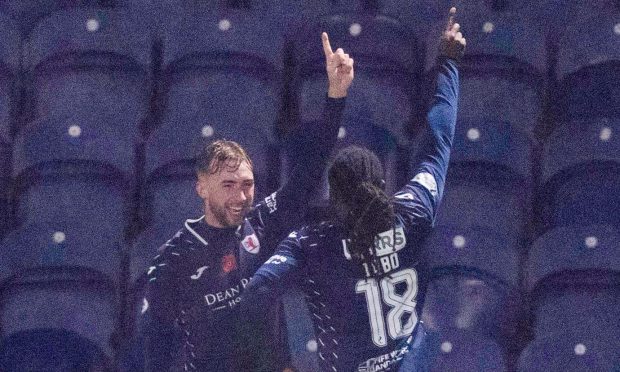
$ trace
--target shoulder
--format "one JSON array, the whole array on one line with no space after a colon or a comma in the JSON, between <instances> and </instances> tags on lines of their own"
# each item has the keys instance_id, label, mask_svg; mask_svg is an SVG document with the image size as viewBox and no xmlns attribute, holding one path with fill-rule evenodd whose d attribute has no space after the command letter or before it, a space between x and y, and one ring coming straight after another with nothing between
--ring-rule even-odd
<instances>
[{"instance_id":1,"label":"shoulder","mask_svg":"<svg viewBox=\"0 0 620 372\"><path fill-rule=\"evenodd\" d=\"M172 237L157 249L157 255L153 258L149 272L160 271L158 272L182 271L188 261L188 257L194 252L200 243L186 227L184 226Z\"/></svg>"}]
</instances>

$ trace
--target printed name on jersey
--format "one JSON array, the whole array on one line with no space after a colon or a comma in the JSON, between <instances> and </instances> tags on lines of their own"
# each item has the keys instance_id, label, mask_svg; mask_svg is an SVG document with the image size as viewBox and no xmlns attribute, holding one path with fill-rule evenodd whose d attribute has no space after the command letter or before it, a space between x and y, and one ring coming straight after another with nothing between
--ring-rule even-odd
<instances>
[{"instance_id":1,"label":"printed name on jersey","mask_svg":"<svg viewBox=\"0 0 620 372\"><path fill-rule=\"evenodd\" d=\"M260 249L260 244L256 234L252 234L247 236L241 242L244 249L248 252L254 254L258 254Z\"/></svg>"},{"instance_id":2,"label":"printed name on jersey","mask_svg":"<svg viewBox=\"0 0 620 372\"><path fill-rule=\"evenodd\" d=\"M418 183L425 187L432 194L430 195L436 196L438 192L437 189L437 184L435 179L433 175L427 172L423 172L415 175L413 179L413 181Z\"/></svg>"},{"instance_id":3,"label":"printed name on jersey","mask_svg":"<svg viewBox=\"0 0 620 372\"><path fill-rule=\"evenodd\" d=\"M264 199L265 203L269 210L269 212L270 214L276 211L277 209L277 202L276 198L277 194L276 191L269 196Z\"/></svg>"},{"instance_id":4,"label":"printed name on jersey","mask_svg":"<svg viewBox=\"0 0 620 372\"><path fill-rule=\"evenodd\" d=\"M391 229L384 232L378 234L375 238L375 247L378 257L384 256L398 251L404 248L406 244L406 240L404 230L402 226L399 226L394 229Z\"/></svg>"},{"instance_id":5,"label":"printed name on jersey","mask_svg":"<svg viewBox=\"0 0 620 372\"><path fill-rule=\"evenodd\" d=\"M391 367L403 359L403 358L408 351L408 347L406 346L404 347L393 351L375 358L372 358L358 365L357 372L378 372L391 370Z\"/></svg>"},{"instance_id":6,"label":"printed name on jersey","mask_svg":"<svg viewBox=\"0 0 620 372\"><path fill-rule=\"evenodd\" d=\"M235 286L216 293L212 293L204 295L205 301L208 306L214 306L213 309L215 311L221 310L227 308L232 308L239 304L241 300L240 294L242 289L246 287L250 281L250 278L241 278L240 283Z\"/></svg>"},{"instance_id":7,"label":"printed name on jersey","mask_svg":"<svg viewBox=\"0 0 620 372\"><path fill-rule=\"evenodd\" d=\"M406 244L406 240L403 227L399 226L394 229L391 229L378 234L375 238L375 249L378 257L380 257L397 252L404 248ZM349 239L343 239L342 242L344 255L347 260L351 260L351 255L347 245Z\"/></svg>"}]
</instances>

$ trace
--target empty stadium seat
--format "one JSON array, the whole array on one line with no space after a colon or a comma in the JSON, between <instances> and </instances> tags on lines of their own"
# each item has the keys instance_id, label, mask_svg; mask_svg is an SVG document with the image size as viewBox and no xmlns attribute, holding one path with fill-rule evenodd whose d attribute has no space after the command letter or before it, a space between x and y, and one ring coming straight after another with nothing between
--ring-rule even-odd
<instances>
[{"instance_id":1,"label":"empty stadium seat","mask_svg":"<svg viewBox=\"0 0 620 372\"><path fill-rule=\"evenodd\" d=\"M89 116L63 117L55 117L38 120L22 130L15 143L14 150L14 177L16 177L16 210L18 222L35 221L50 222L60 218L81 222L101 233L122 238L130 214L129 203L133 181L134 161L135 156L132 139L120 128L107 126L105 119L94 113Z\"/></svg>"},{"instance_id":2,"label":"empty stadium seat","mask_svg":"<svg viewBox=\"0 0 620 372\"><path fill-rule=\"evenodd\" d=\"M551 39L557 46L557 65L555 74L560 83L555 91L557 114L561 120L580 119L590 119L600 117L616 117L620 116L620 54L620 6L616 1L610 0L601 1L594 7L590 1L579 0L568 3L561 2L560 6L554 7L560 12L557 18L556 37ZM553 4L558 5L556 0Z\"/></svg>"},{"instance_id":3,"label":"empty stadium seat","mask_svg":"<svg viewBox=\"0 0 620 372\"><path fill-rule=\"evenodd\" d=\"M497 339L517 331L515 319L520 315L518 285L519 268L518 263L518 247L511 246L504 233L488 228L477 227L465 228L440 226L436 228L424 245L420 256L430 271L430 280L422 314L426 327L432 330L443 330L451 328L475 331Z\"/></svg>"},{"instance_id":4,"label":"empty stadium seat","mask_svg":"<svg viewBox=\"0 0 620 372\"><path fill-rule=\"evenodd\" d=\"M523 180L524 184L531 187L532 181L532 151L534 143L531 136L507 122L480 119L476 120L468 119L457 119L454 142L450 156L450 163L462 166L468 164L482 164L486 168L491 168L499 172L514 174L515 178Z\"/></svg>"},{"instance_id":5,"label":"empty stadium seat","mask_svg":"<svg viewBox=\"0 0 620 372\"><path fill-rule=\"evenodd\" d=\"M120 279L120 257L122 246L117 239L100 233L96 226L77 226L61 221L48 224L32 224L10 233L0 247L0 280L2 303L0 307L0 331L2 339L23 333L28 334L40 329L70 330L95 343L110 357L113 352L112 336L116 326L118 310L116 294Z\"/></svg>"},{"instance_id":6,"label":"empty stadium seat","mask_svg":"<svg viewBox=\"0 0 620 372\"><path fill-rule=\"evenodd\" d=\"M282 39L270 30L273 20L263 17L255 17L240 9L227 9L220 12L190 15L181 18L164 30L163 41L163 68L164 80L162 88L165 110L162 114L162 121L179 125L189 122L200 122L216 126L235 126L239 128L260 128L273 142L278 106L279 77Z\"/></svg>"},{"instance_id":7,"label":"empty stadium seat","mask_svg":"<svg viewBox=\"0 0 620 372\"><path fill-rule=\"evenodd\" d=\"M541 208L545 230L557 226L592 224L611 224L620 227L620 216L617 212L620 208L620 141L618 135L620 131L620 118L575 120L564 124L555 130L545 142L542 166L540 197L537 203Z\"/></svg>"},{"instance_id":8,"label":"empty stadium seat","mask_svg":"<svg viewBox=\"0 0 620 372\"><path fill-rule=\"evenodd\" d=\"M33 223L10 232L3 241L0 256L4 262L3 267L10 272L0 273L0 278L6 279L10 275L18 274L22 271L33 270L37 268L60 267L79 268L100 272L114 282L119 281L120 267L120 259L123 248L121 241L118 237L109 235L95 224L70 222L65 219L59 219L53 222L43 223Z\"/></svg>"},{"instance_id":9,"label":"empty stadium seat","mask_svg":"<svg viewBox=\"0 0 620 372\"><path fill-rule=\"evenodd\" d=\"M432 72L427 75L427 83L434 79L433 66L438 53L439 36L446 26L447 20L447 11L451 5L458 8L455 22L459 22L467 40L467 47L465 55L460 64L460 84L459 119L480 119L507 122L526 133L532 134L541 114L544 75L547 70L547 56L544 31L531 16L532 11L527 1L501 2L509 5L505 10L495 10L491 1L478 0L468 1L445 2L445 15L428 34L426 68Z\"/></svg>"},{"instance_id":10,"label":"empty stadium seat","mask_svg":"<svg viewBox=\"0 0 620 372\"><path fill-rule=\"evenodd\" d=\"M329 33L331 45L334 50L341 47L355 59L355 83L350 87L345 116L358 117L369 115L373 124L387 129L400 145L408 144L412 126L414 109L413 104L418 95L419 79L422 63L418 41L412 32L395 19L384 16L364 14L345 14L328 16L317 19L305 19L295 26L296 31L287 39L288 51L286 56L291 73L289 82L291 101L290 113L295 121L306 122L320 119L322 103L328 87L325 71L325 58L320 39L321 31Z\"/></svg>"},{"instance_id":11,"label":"empty stadium seat","mask_svg":"<svg viewBox=\"0 0 620 372\"><path fill-rule=\"evenodd\" d=\"M72 331L96 344L110 357L113 353L114 346L111 342L116 324L117 310L114 285L93 272L70 273L65 270L34 270L28 273L21 273L11 280L3 283L0 327L2 339L18 333L42 329L62 329Z\"/></svg>"},{"instance_id":12,"label":"empty stadium seat","mask_svg":"<svg viewBox=\"0 0 620 372\"><path fill-rule=\"evenodd\" d=\"M94 343L88 339L74 332L61 329L37 329L33 330L17 332L0 341L0 370L8 372L27 371L105 371L110 370L112 364L103 351Z\"/></svg>"},{"instance_id":13,"label":"empty stadium seat","mask_svg":"<svg viewBox=\"0 0 620 372\"><path fill-rule=\"evenodd\" d=\"M278 83L281 41L270 32L267 20L240 9L223 9L212 13L187 14L163 30L163 70L162 103L161 122L147 140L146 159L147 189L151 181L172 175L186 186L196 180L192 166L197 150L207 142L219 139L225 139L237 141L246 148L254 162L257 190L264 192L266 185L273 185L276 176L269 173L276 136L276 121L278 109ZM184 188L181 193L197 200L191 193L195 193L191 185L191 190ZM184 218L192 218L196 216L191 213ZM178 187L170 185L170 190Z\"/></svg>"},{"instance_id":14,"label":"empty stadium seat","mask_svg":"<svg viewBox=\"0 0 620 372\"><path fill-rule=\"evenodd\" d=\"M620 317L620 234L617 227L606 225L582 225L555 228L549 231L534 242L531 248L526 268L526 287L530 292L532 300L533 330L538 337L568 331L597 334L604 334L610 331L620 336L620 326L617 321Z\"/></svg>"},{"instance_id":15,"label":"empty stadium seat","mask_svg":"<svg viewBox=\"0 0 620 372\"><path fill-rule=\"evenodd\" d=\"M22 34L27 37L37 23L47 16L57 11L68 8L84 8L88 7L95 8L105 8L113 5L114 0L75 0L71 1L57 0L31 0L27 1L13 0L4 0L0 2L0 12L8 15L16 21Z\"/></svg>"},{"instance_id":16,"label":"empty stadium seat","mask_svg":"<svg viewBox=\"0 0 620 372\"><path fill-rule=\"evenodd\" d=\"M498 344L482 335L472 332L457 330L447 330L440 333L432 333L427 337L426 346L428 349L426 356L428 365L428 370L433 372L452 371L476 371L495 372L506 371L507 369L501 350ZM414 359L412 365L416 366L416 360Z\"/></svg>"},{"instance_id":17,"label":"empty stadium seat","mask_svg":"<svg viewBox=\"0 0 620 372\"><path fill-rule=\"evenodd\" d=\"M519 179L514 179L511 174L502 174L481 164L462 167L457 164L452 164L449 168L443 200L437 215L437 226L449 225L465 229L475 226L479 226L500 231L506 238L509 246L520 246L523 237L528 207L528 197L526 193L521 193L526 189Z\"/></svg>"},{"instance_id":18,"label":"empty stadium seat","mask_svg":"<svg viewBox=\"0 0 620 372\"><path fill-rule=\"evenodd\" d=\"M100 115L122 117L123 121L111 123L135 139L147 112L151 93L151 35L145 22L120 11L110 10L73 9L55 12L37 25L26 47L25 67L32 76L32 98L35 106L34 117L46 117L54 115L68 115L77 112L89 111Z\"/></svg>"},{"instance_id":19,"label":"empty stadium seat","mask_svg":"<svg viewBox=\"0 0 620 372\"><path fill-rule=\"evenodd\" d=\"M536 339L529 344L522 353L519 359L517 368L518 372L537 372L560 371L572 372L593 371L616 371L620 365L620 342L620 335L616 334L614 338L606 338L594 332L578 334L568 332L561 334Z\"/></svg>"}]
</instances>

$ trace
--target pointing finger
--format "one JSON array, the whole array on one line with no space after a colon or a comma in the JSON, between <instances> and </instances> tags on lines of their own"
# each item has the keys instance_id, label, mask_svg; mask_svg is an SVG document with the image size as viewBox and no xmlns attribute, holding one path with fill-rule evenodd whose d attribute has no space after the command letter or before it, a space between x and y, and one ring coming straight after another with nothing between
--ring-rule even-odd
<instances>
[{"instance_id":1,"label":"pointing finger","mask_svg":"<svg viewBox=\"0 0 620 372\"><path fill-rule=\"evenodd\" d=\"M332 56L334 54L331 47L330 43L329 38L326 32L323 32L321 36L322 38L322 42L325 55L328 58Z\"/></svg>"},{"instance_id":2,"label":"pointing finger","mask_svg":"<svg viewBox=\"0 0 620 372\"><path fill-rule=\"evenodd\" d=\"M452 7L449 12L448 25L447 23L446 31L450 31L451 30L454 23L454 17L456 13L456 8L454 7Z\"/></svg>"}]
</instances>

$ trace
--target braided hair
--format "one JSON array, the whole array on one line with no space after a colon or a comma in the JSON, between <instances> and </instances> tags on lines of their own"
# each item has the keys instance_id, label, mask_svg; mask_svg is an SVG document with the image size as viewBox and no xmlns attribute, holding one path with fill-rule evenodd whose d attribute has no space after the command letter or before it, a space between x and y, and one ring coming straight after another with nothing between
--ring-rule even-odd
<instances>
[{"instance_id":1,"label":"braided hair","mask_svg":"<svg viewBox=\"0 0 620 372\"><path fill-rule=\"evenodd\" d=\"M377 156L369 150L358 146L349 146L338 153L333 160L328 169L328 179L330 190L330 199L338 217L341 221L350 240L348 246L352 259L360 263L365 262L377 268L374 246L376 234L393 229L394 217L394 210L391 198L384 192L383 167Z\"/></svg>"}]
</instances>

